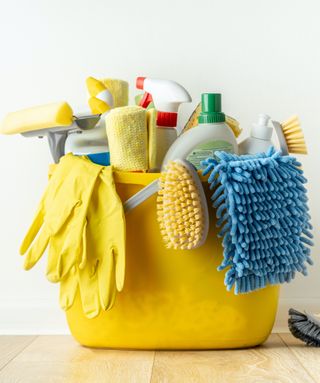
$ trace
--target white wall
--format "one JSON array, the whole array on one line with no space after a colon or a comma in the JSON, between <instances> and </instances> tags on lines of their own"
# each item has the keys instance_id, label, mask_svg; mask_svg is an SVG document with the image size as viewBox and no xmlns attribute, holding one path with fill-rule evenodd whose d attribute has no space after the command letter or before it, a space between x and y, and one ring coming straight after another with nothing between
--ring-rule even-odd
<instances>
[{"instance_id":1,"label":"white wall","mask_svg":"<svg viewBox=\"0 0 320 383\"><path fill-rule=\"evenodd\" d=\"M309 181L310 206L314 221L317 245L314 249L315 266L311 268L308 278L298 276L294 282L282 289L282 314L279 324L285 326L285 308L291 304L320 310L320 263L318 259L319 245L319 187L320 118L319 107L320 69L319 24L320 2L310 0L241 0L156 1L60 0L12 0L0 2L0 117L13 110L52 101L67 100L73 105L83 104L85 97L85 79L88 75L117 77L129 80L131 87L131 95L135 95L134 82L136 75L174 79L184 85L194 98L194 103L184 107L179 120L183 123L197 101L201 92L208 91L222 92L225 111L238 119L247 130L259 112L265 112L282 121L296 112L301 118L310 154L303 158L304 169ZM67 331L63 314L58 307L58 289L46 281L43 275L44 262L29 273L22 271L22 260L18 254L18 246L31 219L46 182L46 169L51 160L46 142L41 140L2 136L0 140L0 167L1 172L0 205L1 218L0 225L0 333L43 332Z\"/></svg>"}]
</instances>

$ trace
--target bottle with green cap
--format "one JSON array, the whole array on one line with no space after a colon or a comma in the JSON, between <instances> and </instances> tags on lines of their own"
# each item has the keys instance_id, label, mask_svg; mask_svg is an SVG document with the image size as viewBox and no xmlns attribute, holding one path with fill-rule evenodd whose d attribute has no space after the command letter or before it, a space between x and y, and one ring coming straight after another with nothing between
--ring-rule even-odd
<instances>
[{"instance_id":1,"label":"bottle with green cap","mask_svg":"<svg viewBox=\"0 0 320 383\"><path fill-rule=\"evenodd\" d=\"M236 138L231 128L225 123L225 115L222 111L221 104L221 94L215 93L204 93L201 97L201 112L198 118L198 126L192 129L188 130L177 138L166 154L163 165L171 160L182 159L186 159L194 165L197 169L201 169L201 161L213 156L216 151L225 151L234 153L238 153Z\"/></svg>"}]
</instances>

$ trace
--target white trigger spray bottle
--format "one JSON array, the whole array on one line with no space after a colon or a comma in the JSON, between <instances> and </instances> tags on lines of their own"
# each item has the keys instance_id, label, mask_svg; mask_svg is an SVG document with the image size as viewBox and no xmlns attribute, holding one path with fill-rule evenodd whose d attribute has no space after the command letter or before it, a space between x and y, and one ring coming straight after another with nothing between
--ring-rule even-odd
<instances>
[{"instance_id":1,"label":"white trigger spray bottle","mask_svg":"<svg viewBox=\"0 0 320 383\"><path fill-rule=\"evenodd\" d=\"M181 103L186 103L192 101L191 97L185 88L175 82L170 80L154 79L143 77L138 77L136 81L136 87L145 91L144 95L140 102L140 106L145 108L153 101L155 107L157 111L157 140L156 167L160 169L164 158L168 150L177 137L177 127L178 110Z\"/></svg>"}]
</instances>

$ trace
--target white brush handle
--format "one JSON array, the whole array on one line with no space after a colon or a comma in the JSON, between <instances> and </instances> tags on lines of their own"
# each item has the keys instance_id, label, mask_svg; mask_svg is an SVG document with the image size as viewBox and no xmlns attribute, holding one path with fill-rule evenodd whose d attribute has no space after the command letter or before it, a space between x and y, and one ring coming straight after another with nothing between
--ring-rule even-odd
<instances>
[{"instance_id":1,"label":"white brush handle","mask_svg":"<svg viewBox=\"0 0 320 383\"><path fill-rule=\"evenodd\" d=\"M271 121L274 127L276 134L278 138L282 155L288 155L289 153L288 148L284 134L282 128L281 124L277 121L271 120L273 121Z\"/></svg>"},{"instance_id":2,"label":"white brush handle","mask_svg":"<svg viewBox=\"0 0 320 383\"><path fill-rule=\"evenodd\" d=\"M159 188L159 181L160 180L156 179L131 197L123 204L125 214L126 213L130 211L139 205L154 194L158 192Z\"/></svg>"}]
</instances>

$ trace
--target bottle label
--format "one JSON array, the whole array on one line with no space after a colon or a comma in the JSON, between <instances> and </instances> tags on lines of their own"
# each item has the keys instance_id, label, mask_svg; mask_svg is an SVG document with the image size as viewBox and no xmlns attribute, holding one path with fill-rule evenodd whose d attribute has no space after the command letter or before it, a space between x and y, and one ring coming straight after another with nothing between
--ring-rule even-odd
<instances>
[{"instance_id":1,"label":"bottle label","mask_svg":"<svg viewBox=\"0 0 320 383\"><path fill-rule=\"evenodd\" d=\"M232 153L234 152L233 147L233 145L228 142L221 140L217 140L219 141L212 141L201 144L195 147L189 155L188 154L187 160L193 164L198 170L201 169L201 162L209 157L215 157L214 153L217 151L223 151L227 152Z\"/></svg>"}]
</instances>

